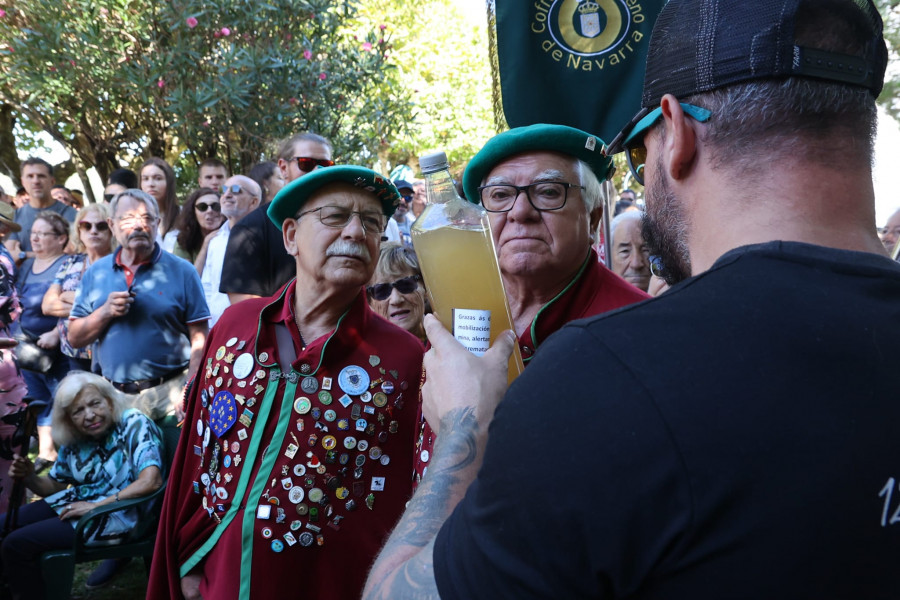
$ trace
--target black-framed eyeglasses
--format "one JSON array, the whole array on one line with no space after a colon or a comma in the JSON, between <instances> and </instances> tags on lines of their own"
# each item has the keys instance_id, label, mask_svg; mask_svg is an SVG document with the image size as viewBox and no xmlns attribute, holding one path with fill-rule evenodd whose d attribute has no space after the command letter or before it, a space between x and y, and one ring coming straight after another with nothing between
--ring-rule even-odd
<instances>
[{"instance_id":1,"label":"black-framed eyeglasses","mask_svg":"<svg viewBox=\"0 0 900 600\"><path fill-rule=\"evenodd\" d=\"M195 202L195 208L200 212L205 212L210 209L216 213L220 212L221 208L221 204L218 202L213 202L208 204L204 202Z\"/></svg>"},{"instance_id":2,"label":"black-framed eyeglasses","mask_svg":"<svg viewBox=\"0 0 900 600\"><path fill-rule=\"evenodd\" d=\"M368 235L380 234L384 232L387 224L382 213L373 211L353 211L344 207L328 205L300 213L294 218L298 220L305 215L312 213L318 213L319 219L322 224L328 227L337 228L343 228L349 224L354 214L358 216L365 232Z\"/></svg>"},{"instance_id":3,"label":"black-framed eyeglasses","mask_svg":"<svg viewBox=\"0 0 900 600\"><path fill-rule=\"evenodd\" d=\"M229 191L234 194L238 194L242 192L243 188L237 184L230 185L223 185L221 192L222 196Z\"/></svg>"},{"instance_id":4,"label":"black-framed eyeglasses","mask_svg":"<svg viewBox=\"0 0 900 600\"><path fill-rule=\"evenodd\" d=\"M421 275L413 275L388 283L381 283L366 287L367 294L371 298L378 301L383 301L390 297L393 289L397 289L401 294L409 294L417 290L418 283L421 279Z\"/></svg>"},{"instance_id":5,"label":"black-framed eyeglasses","mask_svg":"<svg viewBox=\"0 0 900 600\"><path fill-rule=\"evenodd\" d=\"M87 232L93 229L99 232L104 232L109 231L109 224L105 221L92 222L86 221L80 221L78 225L79 229L83 232Z\"/></svg>"},{"instance_id":6,"label":"black-framed eyeglasses","mask_svg":"<svg viewBox=\"0 0 900 600\"><path fill-rule=\"evenodd\" d=\"M310 172L314 170L317 166L324 167L329 167L335 164L334 160L326 159L322 159L311 157L292 157L292 160L296 161L298 167L301 171Z\"/></svg>"},{"instance_id":7,"label":"black-framed eyeglasses","mask_svg":"<svg viewBox=\"0 0 900 600\"><path fill-rule=\"evenodd\" d=\"M501 213L510 211L513 207L518 196L523 192L533 208L538 211L548 211L559 210L566 205L568 190L572 188L583 190L583 186L565 182L547 181L533 183L526 186L517 186L505 184L499 185L486 185L478 188L483 208L488 212Z\"/></svg>"}]
</instances>

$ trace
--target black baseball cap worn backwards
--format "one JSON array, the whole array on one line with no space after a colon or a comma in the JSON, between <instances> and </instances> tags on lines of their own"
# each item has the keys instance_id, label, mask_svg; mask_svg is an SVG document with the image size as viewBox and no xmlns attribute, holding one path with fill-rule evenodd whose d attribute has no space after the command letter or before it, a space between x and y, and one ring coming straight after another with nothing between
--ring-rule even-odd
<instances>
[{"instance_id":1,"label":"black baseball cap worn backwards","mask_svg":"<svg viewBox=\"0 0 900 600\"><path fill-rule=\"evenodd\" d=\"M383 213L388 217L392 216L400 200L400 195L395 186L389 179L366 167L350 165L339 165L328 167L318 167L311 172L296 179L281 189L272 200L267 210L268 218L280 228L284 220L295 216L314 193L322 187L332 183L347 183L357 187L373 195L381 204Z\"/></svg>"},{"instance_id":2,"label":"black baseball cap worn backwards","mask_svg":"<svg viewBox=\"0 0 900 600\"><path fill-rule=\"evenodd\" d=\"M463 187L467 200L473 203L479 203L478 187L496 165L513 156L524 153L538 151L551 151L572 156L586 163L601 182L612 176L614 169L611 159L603 152L604 142L601 138L576 128L563 125L541 123L510 129L491 138L469 162L463 174Z\"/></svg>"},{"instance_id":3,"label":"black baseball cap worn backwards","mask_svg":"<svg viewBox=\"0 0 900 600\"><path fill-rule=\"evenodd\" d=\"M859 12L867 26L869 36L863 56L853 56L800 46L795 43L795 29L802 16L798 11L801 0L670 0L660 13L651 35L641 104L642 108L611 143L607 152L613 154L624 151L624 144L654 123L640 121L659 105L663 94L671 94L680 99L745 81L783 77L808 77L864 87L877 97L882 90L887 60L882 19L871 0L840 0L834 3Z\"/></svg>"}]
</instances>

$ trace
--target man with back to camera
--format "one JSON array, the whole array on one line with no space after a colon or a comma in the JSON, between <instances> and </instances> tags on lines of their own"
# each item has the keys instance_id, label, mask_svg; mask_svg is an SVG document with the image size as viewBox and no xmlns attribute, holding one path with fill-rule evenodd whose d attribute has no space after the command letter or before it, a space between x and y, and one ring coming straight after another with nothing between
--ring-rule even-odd
<instances>
[{"instance_id":1,"label":"man with back to camera","mask_svg":"<svg viewBox=\"0 0 900 600\"><path fill-rule=\"evenodd\" d=\"M252 211L232 228L223 266L219 291L228 295L231 304L253 297L267 297L273 295L295 275L294 260L285 252L281 231L266 217L269 202ZM280 146L277 162L286 184L320 167L328 167L333 165L331 144L323 137L310 132L303 132L288 139Z\"/></svg>"},{"instance_id":2,"label":"man with back to camera","mask_svg":"<svg viewBox=\"0 0 900 600\"><path fill-rule=\"evenodd\" d=\"M502 279L523 360L527 367L541 344L567 322L596 315L649 298L601 264L591 247L602 213L601 182L612 174L612 161L603 154L604 143L597 137L572 127L547 123L512 129L491 138L467 165L462 179L466 197L473 203L480 203L488 212ZM423 427L416 455L416 476L418 480L426 472L435 437L427 422Z\"/></svg>"},{"instance_id":3,"label":"man with back to camera","mask_svg":"<svg viewBox=\"0 0 900 600\"><path fill-rule=\"evenodd\" d=\"M877 96L882 87L887 55L880 18L871 1L833 0L672 0L662 9L650 42L641 112L611 146L628 151L636 175L646 181L647 228L673 282L682 280L659 298L565 327L548 342L500 403L511 336L480 359L466 353L432 317L425 321L433 348L426 357L425 413L441 428L430 471L373 569L366 597L535 598L851 599L900 597L900 488L897 391L900 381L892 350L899 336L900 267L888 258L876 235L871 167ZM558 452L527 452L546 440L547 432L564 432ZM668 343L646 344L648 336Z\"/></svg>"}]
</instances>

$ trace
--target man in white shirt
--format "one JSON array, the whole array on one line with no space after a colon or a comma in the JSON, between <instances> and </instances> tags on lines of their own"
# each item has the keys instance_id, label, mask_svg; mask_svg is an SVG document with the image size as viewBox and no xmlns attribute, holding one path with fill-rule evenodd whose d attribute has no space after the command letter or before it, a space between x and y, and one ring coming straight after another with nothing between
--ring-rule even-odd
<instances>
[{"instance_id":1,"label":"man in white shirt","mask_svg":"<svg viewBox=\"0 0 900 600\"><path fill-rule=\"evenodd\" d=\"M222 188L221 205L221 212L227 219L208 244L207 254L201 277L202 284L211 315L211 326L215 324L219 317L230 304L227 294L221 293L219 289L224 260L231 228L261 203L261 190L258 184L247 176L235 175L227 180Z\"/></svg>"}]
</instances>

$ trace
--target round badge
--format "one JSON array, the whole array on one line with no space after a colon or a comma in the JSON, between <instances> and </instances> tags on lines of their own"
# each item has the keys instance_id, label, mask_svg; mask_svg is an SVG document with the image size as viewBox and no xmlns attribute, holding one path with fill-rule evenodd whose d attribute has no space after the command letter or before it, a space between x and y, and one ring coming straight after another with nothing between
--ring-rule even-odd
<instances>
[{"instance_id":1,"label":"round badge","mask_svg":"<svg viewBox=\"0 0 900 600\"><path fill-rule=\"evenodd\" d=\"M218 498L222 500L226 500L228 498L228 494L227 490L223 487L218 487L216 491L216 494Z\"/></svg>"},{"instance_id":2,"label":"round badge","mask_svg":"<svg viewBox=\"0 0 900 600\"><path fill-rule=\"evenodd\" d=\"M298 504L304 500L305 494L304 489L300 486L295 486L290 489L289 494L289 498L290 502L294 504Z\"/></svg>"},{"instance_id":3,"label":"round badge","mask_svg":"<svg viewBox=\"0 0 900 600\"><path fill-rule=\"evenodd\" d=\"M322 440L322 446L327 450L331 450L335 448L337 443L335 437L331 435L327 435Z\"/></svg>"},{"instance_id":4,"label":"round badge","mask_svg":"<svg viewBox=\"0 0 900 600\"><path fill-rule=\"evenodd\" d=\"M225 346L222 346L217 349L215 356L216 360L222 360L226 354L226 350Z\"/></svg>"},{"instance_id":5,"label":"round badge","mask_svg":"<svg viewBox=\"0 0 900 600\"><path fill-rule=\"evenodd\" d=\"M317 391L319 386L318 382L316 378L311 376L309 377L304 377L301 381L301 388L305 393L312 394Z\"/></svg>"},{"instance_id":6,"label":"round badge","mask_svg":"<svg viewBox=\"0 0 900 600\"><path fill-rule=\"evenodd\" d=\"M294 465L293 470L294 475L299 477L305 475L306 471L306 467L302 464L298 464L300 463Z\"/></svg>"},{"instance_id":7,"label":"round badge","mask_svg":"<svg viewBox=\"0 0 900 600\"><path fill-rule=\"evenodd\" d=\"M298 540L301 546L308 547L312 545L314 541L314 537L312 533L307 531L300 534Z\"/></svg>"},{"instance_id":8,"label":"round badge","mask_svg":"<svg viewBox=\"0 0 900 600\"><path fill-rule=\"evenodd\" d=\"M337 498L342 500L347 498L349 495L349 491L347 488L343 487L339 487L335 492Z\"/></svg>"},{"instance_id":9,"label":"round badge","mask_svg":"<svg viewBox=\"0 0 900 600\"><path fill-rule=\"evenodd\" d=\"M368 441L366 440L360 440L357 445L358 450L362 451L366 451L368 449L369 445Z\"/></svg>"},{"instance_id":10,"label":"round badge","mask_svg":"<svg viewBox=\"0 0 900 600\"><path fill-rule=\"evenodd\" d=\"M394 390L394 386L393 382L389 381L384 381L381 386L381 390L386 394L391 394Z\"/></svg>"},{"instance_id":11,"label":"round badge","mask_svg":"<svg viewBox=\"0 0 900 600\"><path fill-rule=\"evenodd\" d=\"M296 506L296 511L300 516L304 516L308 514L309 508L307 504L302 502Z\"/></svg>"},{"instance_id":12,"label":"round badge","mask_svg":"<svg viewBox=\"0 0 900 600\"><path fill-rule=\"evenodd\" d=\"M272 537L272 529L268 527L264 527L261 531L261 535L265 538L267 539Z\"/></svg>"},{"instance_id":13,"label":"round badge","mask_svg":"<svg viewBox=\"0 0 900 600\"><path fill-rule=\"evenodd\" d=\"M200 478L201 483L205 486L209 485L211 481L210 477L208 473L203 473Z\"/></svg>"},{"instance_id":14,"label":"round badge","mask_svg":"<svg viewBox=\"0 0 900 600\"><path fill-rule=\"evenodd\" d=\"M203 440L203 446L205 447L209 445L210 437L211 433L211 429L207 427L205 430Z\"/></svg>"},{"instance_id":15,"label":"round badge","mask_svg":"<svg viewBox=\"0 0 900 600\"><path fill-rule=\"evenodd\" d=\"M300 529L302 526L302 522L299 520L293 520L290 524L290 528L292 531L296 531Z\"/></svg>"},{"instance_id":16,"label":"round badge","mask_svg":"<svg viewBox=\"0 0 900 600\"><path fill-rule=\"evenodd\" d=\"M371 402L372 398L372 394L368 391L366 391L366 392L360 395L360 400L365 403Z\"/></svg>"},{"instance_id":17,"label":"round badge","mask_svg":"<svg viewBox=\"0 0 900 600\"><path fill-rule=\"evenodd\" d=\"M308 413L311 408L311 404L308 398L304 397L296 398L294 405L294 409L297 413L302 415Z\"/></svg>"},{"instance_id":18,"label":"round badge","mask_svg":"<svg viewBox=\"0 0 900 600\"><path fill-rule=\"evenodd\" d=\"M198 419L197 424L197 433L198 437L203 435L203 423L202 419Z\"/></svg>"},{"instance_id":19,"label":"round badge","mask_svg":"<svg viewBox=\"0 0 900 600\"><path fill-rule=\"evenodd\" d=\"M328 422L333 422L336 418L336 412L330 409L325 411L324 415L324 419Z\"/></svg>"},{"instance_id":20,"label":"round badge","mask_svg":"<svg viewBox=\"0 0 900 600\"><path fill-rule=\"evenodd\" d=\"M373 395L373 404L377 407L384 407L387 403L387 398L386 394L382 392L379 392Z\"/></svg>"},{"instance_id":21,"label":"round badge","mask_svg":"<svg viewBox=\"0 0 900 600\"><path fill-rule=\"evenodd\" d=\"M360 467L364 465L366 461L366 456L362 454L359 454L355 459L355 466Z\"/></svg>"},{"instance_id":22,"label":"round badge","mask_svg":"<svg viewBox=\"0 0 900 600\"><path fill-rule=\"evenodd\" d=\"M284 545L282 541L276 539L271 542L271 548L274 552L279 553L283 551L284 547Z\"/></svg>"},{"instance_id":23,"label":"round badge","mask_svg":"<svg viewBox=\"0 0 900 600\"><path fill-rule=\"evenodd\" d=\"M422 450L421 454L420 455L421 461L426 463L428 462L430 458L430 454L428 450Z\"/></svg>"},{"instance_id":24,"label":"round badge","mask_svg":"<svg viewBox=\"0 0 900 600\"><path fill-rule=\"evenodd\" d=\"M266 375L265 371L262 369L260 369L256 371L255 375L256 379L264 379Z\"/></svg>"},{"instance_id":25,"label":"round badge","mask_svg":"<svg viewBox=\"0 0 900 600\"><path fill-rule=\"evenodd\" d=\"M343 431L345 431L349 429L349 420L344 418L345 419L342 419L338 420L337 424L338 430Z\"/></svg>"},{"instance_id":26,"label":"round badge","mask_svg":"<svg viewBox=\"0 0 900 600\"><path fill-rule=\"evenodd\" d=\"M331 404L333 399L332 396L328 391L323 390L318 393L318 398L321 404L326 405L326 406Z\"/></svg>"},{"instance_id":27,"label":"round badge","mask_svg":"<svg viewBox=\"0 0 900 600\"><path fill-rule=\"evenodd\" d=\"M236 453L240 451L240 443L236 441L233 441L230 446L231 452Z\"/></svg>"},{"instance_id":28,"label":"round badge","mask_svg":"<svg viewBox=\"0 0 900 600\"><path fill-rule=\"evenodd\" d=\"M359 395L364 393L367 389L370 382L370 378L367 372L361 367L353 365L342 368L338 376L338 383L341 389L349 395Z\"/></svg>"},{"instance_id":29,"label":"round badge","mask_svg":"<svg viewBox=\"0 0 900 600\"><path fill-rule=\"evenodd\" d=\"M379 446L374 446L369 449L368 456L373 460L378 460L382 455L382 451Z\"/></svg>"},{"instance_id":30,"label":"round badge","mask_svg":"<svg viewBox=\"0 0 900 600\"><path fill-rule=\"evenodd\" d=\"M319 503L324 496L324 492L319 488L313 488L309 491L308 495L310 502L315 503Z\"/></svg>"},{"instance_id":31,"label":"round badge","mask_svg":"<svg viewBox=\"0 0 900 600\"><path fill-rule=\"evenodd\" d=\"M232 463L232 460L231 455L226 455L224 458L223 463L225 468L230 468Z\"/></svg>"},{"instance_id":32,"label":"round badge","mask_svg":"<svg viewBox=\"0 0 900 600\"><path fill-rule=\"evenodd\" d=\"M243 379L250 375L254 366L253 356L249 353L242 353L235 361L233 367L233 374L238 379Z\"/></svg>"},{"instance_id":33,"label":"round badge","mask_svg":"<svg viewBox=\"0 0 900 600\"><path fill-rule=\"evenodd\" d=\"M224 381L223 378L224 377L218 376L215 381L215 385L217 388L221 388Z\"/></svg>"},{"instance_id":34,"label":"round badge","mask_svg":"<svg viewBox=\"0 0 900 600\"><path fill-rule=\"evenodd\" d=\"M352 449L356 447L357 441L355 437L351 436L348 436L343 439L343 444L346 449Z\"/></svg>"},{"instance_id":35,"label":"round badge","mask_svg":"<svg viewBox=\"0 0 900 600\"><path fill-rule=\"evenodd\" d=\"M316 468L316 472L321 475L326 473L327 469L325 465L323 464L318 464L320 465Z\"/></svg>"},{"instance_id":36,"label":"round badge","mask_svg":"<svg viewBox=\"0 0 900 600\"><path fill-rule=\"evenodd\" d=\"M346 453L341 453L339 457L339 464L344 465L346 465L349 461L349 455Z\"/></svg>"},{"instance_id":37,"label":"round badge","mask_svg":"<svg viewBox=\"0 0 900 600\"><path fill-rule=\"evenodd\" d=\"M267 352L264 352L260 353L259 358L260 363L264 363L268 362L269 356Z\"/></svg>"},{"instance_id":38,"label":"round badge","mask_svg":"<svg viewBox=\"0 0 900 600\"><path fill-rule=\"evenodd\" d=\"M226 342L226 346L230 348L231 347L233 346L237 343L238 339L237 337L232 337Z\"/></svg>"},{"instance_id":39,"label":"round badge","mask_svg":"<svg viewBox=\"0 0 900 600\"><path fill-rule=\"evenodd\" d=\"M390 457L385 454L380 457L379 461L383 466L387 466L390 462Z\"/></svg>"}]
</instances>

